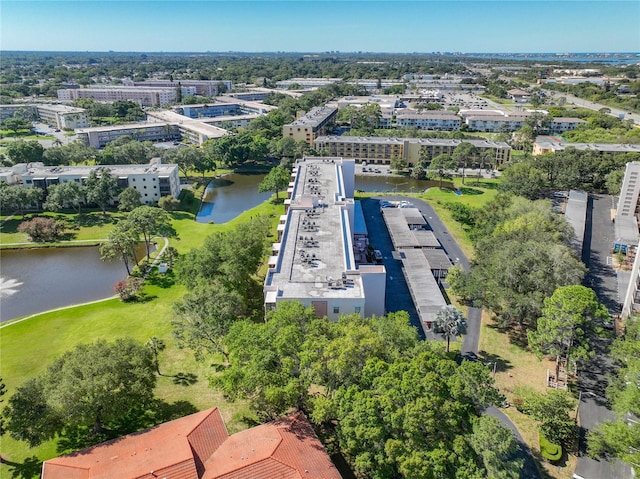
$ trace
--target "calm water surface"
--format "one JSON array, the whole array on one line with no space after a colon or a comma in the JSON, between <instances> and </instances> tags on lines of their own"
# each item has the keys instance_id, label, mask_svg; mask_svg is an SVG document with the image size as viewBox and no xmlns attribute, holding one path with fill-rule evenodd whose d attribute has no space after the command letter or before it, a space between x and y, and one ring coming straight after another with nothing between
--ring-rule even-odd
<instances>
[{"instance_id":1,"label":"calm water surface","mask_svg":"<svg viewBox=\"0 0 640 479\"><path fill-rule=\"evenodd\" d=\"M40 312L59 307L105 298L113 295L115 282L126 278L126 269L121 261L104 262L100 260L98 247L76 247L72 248L51 248L28 250L0 251L0 322L21 316Z\"/></svg>"},{"instance_id":2,"label":"calm water surface","mask_svg":"<svg viewBox=\"0 0 640 479\"><path fill-rule=\"evenodd\" d=\"M241 174L233 173L220 178L213 179L207 187L200 210L196 218L197 222L206 223L213 222L217 224L228 222L243 212L260 204L271 197L272 192L258 193L258 185L266 175L262 174Z\"/></svg>"}]
</instances>

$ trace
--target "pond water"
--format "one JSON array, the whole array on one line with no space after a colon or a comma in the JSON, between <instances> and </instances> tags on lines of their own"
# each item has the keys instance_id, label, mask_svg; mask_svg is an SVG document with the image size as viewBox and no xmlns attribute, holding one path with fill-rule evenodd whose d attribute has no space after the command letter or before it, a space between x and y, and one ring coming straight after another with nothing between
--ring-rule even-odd
<instances>
[{"instance_id":1,"label":"pond water","mask_svg":"<svg viewBox=\"0 0 640 479\"><path fill-rule=\"evenodd\" d=\"M0 251L0 261L2 265L0 273L0 322L21 316L40 312L59 307L105 298L114 295L114 284L127 276L126 269L121 261L104 262L100 260L99 247L75 247L71 248L49 248L26 250Z\"/></svg>"},{"instance_id":2,"label":"pond water","mask_svg":"<svg viewBox=\"0 0 640 479\"><path fill-rule=\"evenodd\" d=\"M357 175L355 181L355 189L366 192L386 191L412 193L417 193L422 192L428 188L440 185L437 181L418 180L406 177L373 175Z\"/></svg>"},{"instance_id":3,"label":"pond water","mask_svg":"<svg viewBox=\"0 0 640 479\"><path fill-rule=\"evenodd\" d=\"M202 223L208 223L212 222L217 224L228 222L243 212L260 204L271 197L272 192L258 193L258 186L266 175L262 174L241 174L233 173L223 177L213 179L206 188L201 207L195 220Z\"/></svg>"}]
</instances>

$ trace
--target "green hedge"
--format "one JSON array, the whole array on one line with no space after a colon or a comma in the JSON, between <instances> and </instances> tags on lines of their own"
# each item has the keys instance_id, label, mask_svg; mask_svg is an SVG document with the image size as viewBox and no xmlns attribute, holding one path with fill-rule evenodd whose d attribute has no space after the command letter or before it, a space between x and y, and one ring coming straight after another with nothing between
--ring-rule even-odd
<instances>
[{"instance_id":1,"label":"green hedge","mask_svg":"<svg viewBox=\"0 0 640 479\"><path fill-rule=\"evenodd\" d=\"M562 457L563 453L562 446L552 443L540 432L539 437L540 450L543 457L548 460L552 462L558 461Z\"/></svg>"}]
</instances>

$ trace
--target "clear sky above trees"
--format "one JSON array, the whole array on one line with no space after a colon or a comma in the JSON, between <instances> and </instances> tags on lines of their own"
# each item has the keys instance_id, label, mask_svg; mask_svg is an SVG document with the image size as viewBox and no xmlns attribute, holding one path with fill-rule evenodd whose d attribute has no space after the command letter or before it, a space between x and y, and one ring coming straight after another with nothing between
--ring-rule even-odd
<instances>
[{"instance_id":1,"label":"clear sky above trees","mask_svg":"<svg viewBox=\"0 0 640 479\"><path fill-rule=\"evenodd\" d=\"M640 48L637 22L640 12L640 3L633 1L460 1L388 1L374 2L352 1L193 1L157 0L122 2L92 1L88 2L7 0L2 2L2 18L0 22L0 46L3 50L130 51L333 51L422 52L442 51L457 52L637 52ZM165 35L176 25L189 25L177 35ZM237 33L240 22L243 30Z\"/></svg>"}]
</instances>

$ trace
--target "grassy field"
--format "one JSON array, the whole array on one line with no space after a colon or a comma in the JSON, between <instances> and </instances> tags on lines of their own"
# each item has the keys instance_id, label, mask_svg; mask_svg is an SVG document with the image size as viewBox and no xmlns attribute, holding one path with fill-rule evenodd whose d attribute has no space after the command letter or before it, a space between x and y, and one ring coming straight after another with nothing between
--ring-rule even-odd
<instances>
[{"instance_id":1,"label":"grassy field","mask_svg":"<svg viewBox=\"0 0 640 479\"><path fill-rule=\"evenodd\" d=\"M123 303L116 299L55 312L45 313L22 322L16 322L0 329L0 349L2 353L0 375L6 383L8 396L23 382L43 371L52 360L76 345L99 339L112 340L119 337L131 337L144 343L153 335L164 340L168 348L160 354L160 370L164 375L159 378L155 393L158 398L169 405L185 401L189 409L199 410L215 406L219 407L231 433L246 428L243 418L251 416L247 403L242 401L230 403L208 386L208 378L216 372L213 366L219 358L203 362L196 362L191 351L178 349L171 332L172 306L186 291L183 286L175 284L170 275L161 279L151 278L145 286L146 300L136 303ZM283 205L268 201L244 213L229 223L216 225L196 223L192 214L181 212L172 213L172 221L178 235L169 242L182 253L201 245L206 236L216 231L225 231L253 216L264 214L272 218L274 229L283 211ZM20 477L38 477L40 461L57 456L55 440L34 448L5 436L2 440L2 455L11 463L0 466L0 477L10 477L15 473ZM81 230L83 236L105 237L112 223L104 223L90 232Z\"/></svg>"},{"instance_id":2,"label":"grassy field","mask_svg":"<svg viewBox=\"0 0 640 479\"><path fill-rule=\"evenodd\" d=\"M495 381L498 388L506 396L508 401L512 402L521 388L530 388L541 393L545 393L547 389L546 384L547 369L554 370L555 362L544 359L540 360L532 353L510 342L508 335L500 332L495 328L493 321L489 318L489 314L485 311L483 316L478 354L480 360L486 363L496 363ZM544 462L539 453L538 430L538 423L530 417L520 412L514 406L502 410L517 427L525 441L544 468L549 477L560 479L570 479L577 464L577 457L567 454L558 467Z\"/></svg>"}]
</instances>

